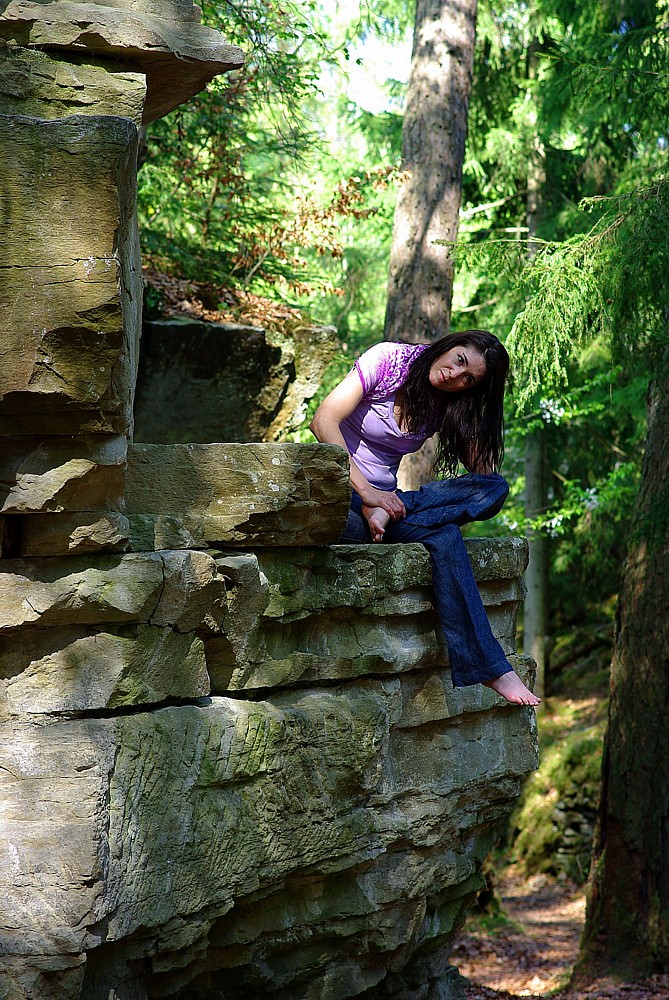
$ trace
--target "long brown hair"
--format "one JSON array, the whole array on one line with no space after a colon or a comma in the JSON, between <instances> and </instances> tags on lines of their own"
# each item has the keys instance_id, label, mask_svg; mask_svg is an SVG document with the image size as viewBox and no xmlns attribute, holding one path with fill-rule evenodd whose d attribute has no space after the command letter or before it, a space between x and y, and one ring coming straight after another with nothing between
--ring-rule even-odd
<instances>
[{"instance_id":1,"label":"long brown hair","mask_svg":"<svg viewBox=\"0 0 669 1000\"><path fill-rule=\"evenodd\" d=\"M452 477L456 475L459 463L463 461L466 466L498 470L504 455L503 434L503 398L509 367L508 353L498 338L486 331L469 330L459 334L449 334L432 344L411 363L406 380L395 397L401 413L401 424L406 431L414 433L439 431L435 472ZM485 375L472 387L453 393L446 393L434 388L429 381L430 368L437 359L456 346L471 347L484 358L486 367Z\"/></svg>"}]
</instances>

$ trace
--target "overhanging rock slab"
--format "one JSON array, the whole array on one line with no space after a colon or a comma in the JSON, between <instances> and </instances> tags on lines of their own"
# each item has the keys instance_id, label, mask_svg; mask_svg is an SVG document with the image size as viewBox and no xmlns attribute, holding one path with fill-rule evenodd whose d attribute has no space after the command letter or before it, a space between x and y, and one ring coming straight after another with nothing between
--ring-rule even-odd
<instances>
[{"instance_id":1,"label":"overhanging rock slab","mask_svg":"<svg viewBox=\"0 0 669 1000\"><path fill-rule=\"evenodd\" d=\"M4 9L0 21L0 36L17 42L23 46L58 52L80 52L120 61L129 68L134 68L145 74L147 79L147 98L144 111L144 124L164 115L199 92L217 74L240 67L244 63L242 50L225 42L219 32L199 23L200 10L193 4L181 1L168 5L147 0L119 0L115 3L30 2L26 0L12 0L1 5Z\"/></svg>"}]
</instances>

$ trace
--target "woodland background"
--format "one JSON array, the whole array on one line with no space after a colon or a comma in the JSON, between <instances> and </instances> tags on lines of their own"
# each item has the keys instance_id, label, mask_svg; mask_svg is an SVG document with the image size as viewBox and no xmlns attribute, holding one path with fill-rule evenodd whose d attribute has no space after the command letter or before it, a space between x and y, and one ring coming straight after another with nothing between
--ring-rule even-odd
<instances>
[{"instance_id":1,"label":"woodland background","mask_svg":"<svg viewBox=\"0 0 669 1000\"><path fill-rule=\"evenodd\" d=\"M605 967L626 975L669 971L669 873L663 845L668 822L669 744L664 723L668 694L667 545L669 434L667 354L669 307L669 61L669 2L539 0L523 3L484 0L478 6L471 92L462 110L467 126L456 230L443 233L443 252L456 265L451 304L444 295L444 316L451 329L488 328L508 343L515 379L508 403L505 473L513 489L503 514L476 529L482 534L528 533L541 569L534 594L547 703L542 728L543 761L507 834L507 851L529 872L543 871L584 882L595 857L580 975ZM243 70L217 79L197 99L149 127L142 147L139 197L148 315L179 313L287 326L309 320L334 325L342 347L311 410L365 348L383 338L396 199L407 174L401 150L414 18L426 15L399 0L356 2L243 0L239 3L203 3L203 18L249 54ZM449 20L449 3L432 0L431 14ZM598 796L604 746L603 795Z\"/></svg>"}]
</instances>

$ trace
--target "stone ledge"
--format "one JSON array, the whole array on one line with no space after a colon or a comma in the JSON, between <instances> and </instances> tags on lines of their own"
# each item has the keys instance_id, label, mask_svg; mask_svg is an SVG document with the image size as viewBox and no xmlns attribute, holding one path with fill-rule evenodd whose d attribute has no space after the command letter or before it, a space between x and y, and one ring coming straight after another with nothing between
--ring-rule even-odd
<instances>
[{"instance_id":1,"label":"stone ledge","mask_svg":"<svg viewBox=\"0 0 669 1000\"><path fill-rule=\"evenodd\" d=\"M448 660L431 600L429 556L421 544L386 546L363 545L221 553L184 550L116 555L75 555L68 558L6 559L0 561L0 681L0 712L9 715L63 713L154 703L170 698L193 698L209 693L224 695L345 682L372 676L388 677L418 672L432 669L431 698L449 706L448 713L479 711L496 703L494 694L477 687L475 694L451 690ZM467 543L493 630L509 656L515 652L515 617L523 591L517 575L524 564L525 546L514 540L477 540Z\"/></svg>"},{"instance_id":2,"label":"stone ledge","mask_svg":"<svg viewBox=\"0 0 669 1000\"><path fill-rule=\"evenodd\" d=\"M217 554L217 568L226 580L228 611L224 635L210 637L204 646L213 693L217 694L338 681L373 675L387 676L428 668L443 668L449 663L432 602L430 560L425 547L416 543L399 545L336 545L323 549L271 549ZM525 592L520 577L528 559L525 539L467 539L466 545L491 626L507 655L515 654L515 620Z\"/></svg>"},{"instance_id":3,"label":"stone ledge","mask_svg":"<svg viewBox=\"0 0 669 1000\"><path fill-rule=\"evenodd\" d=\"M225 545L282 546L323 545L337 541L346 522L350 500L347 454L335 445L251 443L156 445L135 444L129 447L126 504L133 550Z\"/></svg>"}]
</instances>

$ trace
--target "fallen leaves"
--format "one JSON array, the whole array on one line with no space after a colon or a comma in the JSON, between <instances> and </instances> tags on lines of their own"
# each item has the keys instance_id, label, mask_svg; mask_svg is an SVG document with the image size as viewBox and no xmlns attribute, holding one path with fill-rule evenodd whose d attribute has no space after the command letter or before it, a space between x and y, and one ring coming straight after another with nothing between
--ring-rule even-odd
<instances>
[{"instance_id":1,"label":"fallen leaves","mask_svg":"<svg viewBox=\"0 0 669 1000\"><path fill-rule=\"evenodd\" d=\"M232 323L284 331L304 320L298 310L269 299L242 290L179 278L150 268L144 268L143 272L145 284L159 296L159 311L165 317L183 317L218 323Z\"/></svg>"},{"instance_id":2,"label":"fallen leaves","mask_svg":"<svg viewBox=\"0 0 669 1000\"><path fill-rule=\"evenodd\" d=\"M656 976L637 983L623 983L602 979L585 988L570 989L567 981L576 958L585 912L584 888L544 876L522 877L511 869L497 879L496 888L501 896L508 922L497 925L494 932L482 930L474 922L461 934L454 947L450 960L471 983L466 1000L544 1000L550 996L560 1000L669 1000L669 976Z\"/></svg>"}]
</instances>

